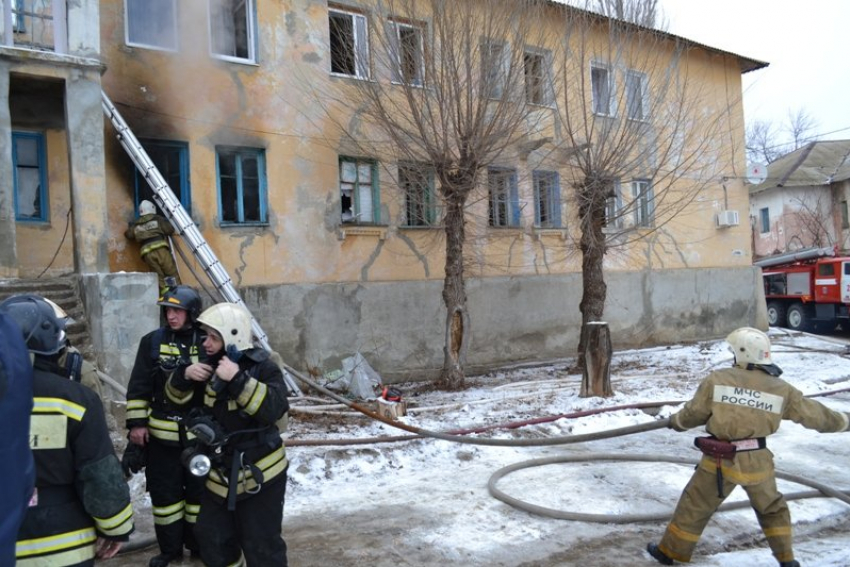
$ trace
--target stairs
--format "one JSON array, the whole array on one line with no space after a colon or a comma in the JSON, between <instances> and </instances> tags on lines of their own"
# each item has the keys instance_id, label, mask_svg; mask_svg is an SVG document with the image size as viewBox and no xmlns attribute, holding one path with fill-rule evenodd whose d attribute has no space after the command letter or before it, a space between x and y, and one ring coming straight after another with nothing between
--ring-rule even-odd
<instances>
[{"instance_id":1,"label":"stairs","mask_svg":"<svg viewBox=\"0 0 850 567\"><path fill-rule=\"evenodd\" d=\"M72 345L79 349L85 358L90 360L94 359L94 353L86 316L79 292L79 281L76 275L72 275L45 279L22 279L0 280L0 302L15 294L33 294L42 296L54 302L62 308L75 322L66 327L66 333Z\"/></svg>"}]
</instances>

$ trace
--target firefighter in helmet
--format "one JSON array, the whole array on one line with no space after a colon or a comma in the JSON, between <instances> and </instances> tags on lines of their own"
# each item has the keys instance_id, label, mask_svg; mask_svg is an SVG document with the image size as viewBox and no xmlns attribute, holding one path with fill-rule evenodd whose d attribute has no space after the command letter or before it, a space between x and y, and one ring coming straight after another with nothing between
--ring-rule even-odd
<instances>
[{"instance_id":1,"label":"firefighter in helmet","mask_svg":"<svg viewBox=\"0 0 850 567\"><path fill-rule=\"evenodd\" d=\"M163 216L156 214L155 205L150 201L144 200L139 203L139 218L132 222L124 233L126 238L139 242L141 247L140 254L143 260L158 276L160 292L163 293L169 288L165 278L173 278L176 284L180 283L179 275L170 246L169 237L175 232L172 226Z\"/></svg>"},{"instance_id":2,"label":"firefighter in helmet","mask_svg":"<svg viewBox=\"0 0 850 567\"><path fill-rule=\"evenodd\" d=\"M832 410L820 403L805 397L801 392L780 378L782 370L772 362L769 337L758 329L743 327L732 332L726 339L735 357L733 367L713 372L701 383L692 399L670 418L670 427L680 432L703 425L711 437L696 438L695 444L705 453L680 499L673 516L660 542L647 544L647 552L661 564L673 565L674 561L689 562L698 540L714 512L738 485L744 488L774 556L781 567L799 567L792 549L791 520L787 502L777 489L772 452L767 448L766 438L777 431L783 419L787 419L820 432L840 432L848 430L850 415Z\"/></svg>"},{"instance_id":3,"label":"firefighter in helmet","mask_svg":"<svg viewBox=\"0 0 850 567\"><path fill-rule=\"evenodd\" d=\"M180 390L191 391L195 384L205 384L203 420L218 434L206 441L211 456L196 532L204 564L213 567L241 564L287 566L287 550L281 531L288 462L277 423L288 413L287 389L280 366L270 360L269 352L253 346L250 314L242 307L231 303L220 303L205 310L198 318L207 336L204 342L205 362L187 370L183 380L174 379L169 383Z\"/></svg>"},{"instance_id":4,"label":"firefighter in helmet","mask_svg":"<svg viewBox=\"0 0 850 567\"><path fill-rule=\"evenodd\" d=\"M184 546L195 555L199 551L192 530L197 517L200 496L203 491L203 483L187 472L180 462L181 452L189 445L183 420L190 408L201 403L203 386L186 392L176 392L167 386L170 378L183 376L189 366L198 362L204 336L197 321L202 305L200 295L190 286L178 285L163 293L156 304L161 307L166 324L142 337L128 385L126 425L129 443L124 462L126 470L136 472L144 463L148 491L151 496L155 530L160 552L150 560L149 567L163 567L182 558ZM146 454L139 462L140 448L146 448Z\"/></svg>"},{"instance_id":5,"label":"firefighter in helmet","mask_svg":"<svg viewBox=\"0 0 850 567\"><path fill-rule=\"evenodd\" d=\"M93 390L103 401L103 393L98 372L94 365L83 358L82 353L72 345L63 331L65 338L65 347L62 354L57 362L60 367L64 368L66 377L74 381L79 382ZM75 322L64 309L50 299L43 299L52 307L56 318L62 322L64 330Z\"/></svg>"},{"instance_id":6,"label":"firefighter in helmet","mask_svg":"<svg viewBox=\"0 0 850 567\"><path fill-rule=\"evenodd\" d=\"M125 482L111 442L101 402L91 390L67 378L57 361L65 346L63 321L57 319L52 308L42 297L35 295L17 295L0 304L0 311L9 315L20 327L28 349L33 357L33 409L31 417L30 443L35 461L36 473L35 489L16 544L16 565L91 566L96 558L113 557L133 530L133 517L128 486Z\"/></svg>"}]
</instances>

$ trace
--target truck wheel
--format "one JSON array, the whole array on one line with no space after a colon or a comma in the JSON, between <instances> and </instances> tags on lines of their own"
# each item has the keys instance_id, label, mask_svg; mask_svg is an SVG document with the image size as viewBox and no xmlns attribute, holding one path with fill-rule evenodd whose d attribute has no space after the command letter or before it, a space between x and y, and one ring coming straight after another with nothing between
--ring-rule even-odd
<instances>
[{"instance_id":1,"label":"truck wheel","mask_svg":"<svg viewBox=\"0 0 850 567\"><path fill-rule=\"evenodd\" d=\"M767 315L769 326L775 326L782 327L786 326L787 321L786 312L787 314L787 309L786 305L780 302L768 302L767 307Z\"/></svg>"},{"instance_id":2,"label":"truck wheel","mask_svg":"<svg viewBox=\"0 0 850 567\"><path fill-rule=\"evenodd\" d=\"M802 304L795 304L787 309L787 322L788 328L798 331L804 331L808 329L810 325L810 322L805 312L805 310Z\"/></svg>"}]
</instances>

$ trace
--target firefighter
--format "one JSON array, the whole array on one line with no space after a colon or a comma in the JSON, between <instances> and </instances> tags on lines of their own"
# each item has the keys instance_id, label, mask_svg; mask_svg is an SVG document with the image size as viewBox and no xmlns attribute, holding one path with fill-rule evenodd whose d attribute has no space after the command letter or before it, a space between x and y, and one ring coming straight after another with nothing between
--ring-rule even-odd
<instances>
[{"instance_id":1,"label":"firefighter","mask_svg":"<svg viewBox=\"0 0 850 567\"><path fill-rule=\"evenodd\" d=\"M45 565L58 566L93 566L95 558L109 558L117 553L134 528L130 495L113 448L105 420L101 402L91 390L66 378L56 362L64 346L62 322L56 318L50 305L37 295L18 295L0 303L0 311L8 314L18 323L33 361L33 409L31 417L30 440L36 467L35 488L16 545L16 565L20 567Z\"/></svg>"},{"instance_id":2,"label":"firefighter","mask_svg":"<svg viewBox=\"0 0 850 567\"><path fill-rule=\"evenodd\" d=\"M130 224L125 233L126 238L137 241L141 245L140 255L147 265L158 275L160 292L164 293L168 287L165 278L174 278L175 284L180 284L179 276L172 252L170 247L169 238L174 232L172 225L163 217L156 214L156 209L152 201L144 200L139 203L139 218Z\"/></svg>"},{"instance_id":3,"label":"firefighter","mask_svg":"<svg viewBox=\"0 0 850 567\"><path fill-rule=\"evenodd\" d=\"M201 404L203 387L199 385L197 395L192 391L176 400L165 386L169 378L182 375L190 365L197 362L203 340L203 334L196 320L203 306L199 294L189 286L179 285L169 289L158 301L167 324L141 338L127 390L127 426L129 443L125 458L132 455L139 459L139 448L146 448L146 484L152 500L155 530L160 552L150 560L149 567L163 567L182 558L184 546L193 554L197 555L198 549L192 530L196 519L203 482L190 474L180 463L180 454L188 445L183 419L192 406ZM136 471L142 465L125 462L125 469Z\"/></svg>"},{"instance_id":4,"label":"firefighter","mask_svg":"<svg viewBox=\"0 0 850 567\"><path fill-rule=\"evenodd\" d=\"M207 334L204 344L207 363L188 368L182 380L175 378L170 382L175 388L189 392L197 382L206 384L204 396L204 417L211 429L218 432L210 443L220 450L209 450L212 468L208 473L199 516L195 531L199 541L202 560L210 567L233 565L287 566L287 548L281 532L288 463L277 422L285 417L288 411L287 389L281 368L271 360L267 351L253 346L250 316L244 308L230 303L221 303L208 308L198 318Z\"/></svg>"},{"instance_id":5,"label":"firefighter","mask_svg":"<svg viewBox=\"0 0 850 567\"><path fill-rule=\"evenodd\" d=\"M23 340L21 331L16 322L4 313L0 313L0 364L0 433L0 478L4 480L0 484L0 565L15 565L15 547L18 531L26 513L32 492L35 474L32 452L29 446L30 418L33 406L32 381L33 370L26 345Z\"/></svg>"},{"instance_id":6,"label":"firefighter","mask_svg":"<svg viewBox=\"0 0 850 567\"><path fill-rule=\"evenodd\" d=\"M43 299L52 307L55 315L62 322L65 341L65 347L62 354L56 363L65 370L65 376L74 381L79 382L93 390L103 401L103 393L97 369L92 363L84 359L81 352L71 344L64 330L75 321L57 304L48 298Z\"/></svg>"},{"instance_id":7,"label":"firefighter","mask_svg":"<svg viewBox=\"0 0 850 567\"><path fill-rule=\"evenodd\" d=\"M670 418L670 428L681 431L704 425L711 437L696 438L695 444L705 453L680 499L673 516L660 542L647 544L647 552L661 564L673 565L674 561L689 562L696 544L713 513L738 485L744 488L774 556L782 567L800 567L793 554L790 512L783 495L777 490L773 458L765 439L776 432L784 418L820 432L840 432L848 430L850 415L832 410L816 401L807 398L798 390L779 378L783 371L772 362L769 337L760 330L744 327L733 331L726 339L735 357L733 368L714 371L701 383L692 399Z\"/></svg>"}]
</instances>

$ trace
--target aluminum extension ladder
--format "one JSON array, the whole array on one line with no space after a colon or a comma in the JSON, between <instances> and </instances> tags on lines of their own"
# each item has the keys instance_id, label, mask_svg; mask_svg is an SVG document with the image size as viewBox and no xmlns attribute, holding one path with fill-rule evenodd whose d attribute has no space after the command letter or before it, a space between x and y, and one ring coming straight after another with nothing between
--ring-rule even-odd
<instances>
[{"instance_id":1,"label":"aluminum extension ladder","mask_svg":"<svg viewBox=\"0 0 850 567\"><path fill-rule=\"evenodd\" d=\"M230 277L192 220L163 177L105 92L101 91L103 111L114 127L119 141L139 171L151 187L154 199L174 228L176 233L183 237L210 280L224 300L247 307L233 285ZM267 336L259 325L255 318L251 315L252 330L263 349L272 352ZM286 383L291 393L301 397L301 391L289 373L282 369Z\"/></svg>"}]
</instances>

